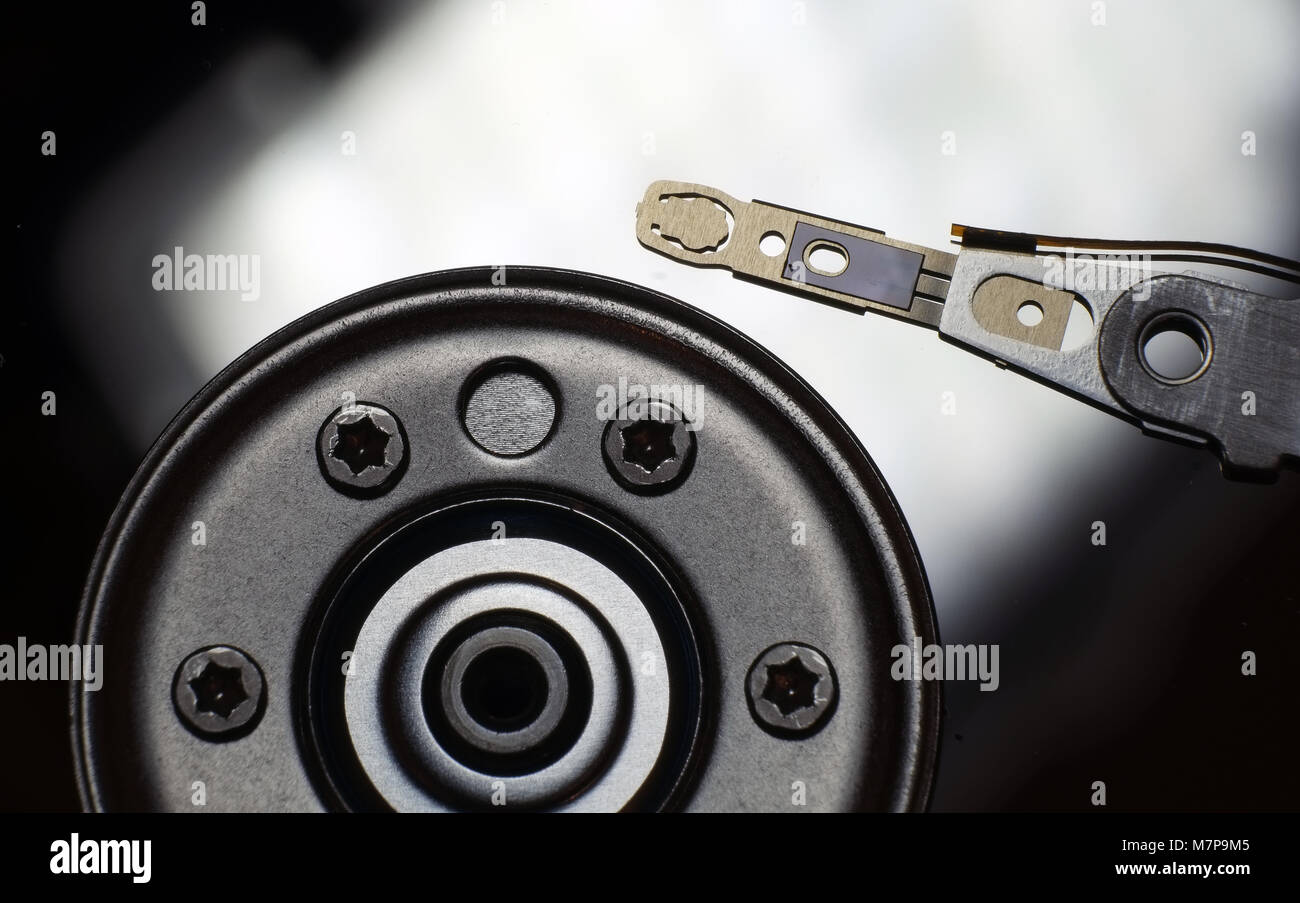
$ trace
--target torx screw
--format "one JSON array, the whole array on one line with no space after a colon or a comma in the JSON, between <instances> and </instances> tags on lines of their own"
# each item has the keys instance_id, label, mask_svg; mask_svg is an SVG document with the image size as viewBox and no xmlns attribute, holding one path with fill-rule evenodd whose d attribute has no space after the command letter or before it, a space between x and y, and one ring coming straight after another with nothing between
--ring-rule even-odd
<instances>
[{"instance_id":1,"label":"torx screw","mask_svg":"<svg viewBox=\"0 0 1300 903\"><path fill-rule=\"evenodd\" d=\"M636 411L624 411L620 417L608 423L603 434L602 449L607 467L620 485L635 492L658 493L669 491L682 483L690 472L696 453L697 440L691 424L674 406L666 402L656 400L636 404Z\"/></svg>"},{"instance_id":2,"label":"torx screw","mask_svg":"<svg viewBox=\"0 0 1300 903\"><path fill-rule=\"evenodd\" d=\"M174 706L183 724L192 732L204 739L218 741L232 740L245 735L255 728L265 707L266 685L260 667L245 652L230 646L212 646L194 652L184 660L175 675L172 691Z\"/></svg>"},{"instance_id":3,"label":"torx screw","mask_svg":"<svg viewBox=\"0 0 1300 903\"><path fill-rule=\"evenodd\" d=\"M835 675L826 656L813 647L797 643L782 643L769 648L756 659L748 673L746 689L752 715L757 723L770 732L785 737L808 736L820 729L833 712L837 699L837 688Z\"/></svg>"},{"instance_id":4,"label":"torx screw","mask_svg":"<svg viewBox=\"0 0 1300 903\"><path fill-rule=\"evenodd\" d=\"M408 459L408 448L404 432L398 419L391 411L377 404L358 402L339 408L325 422L317 436L317 456L322 472L332 486L345 494L367 497L383 494L395 486L405 471Z\"/></svg>"}]
</instances>

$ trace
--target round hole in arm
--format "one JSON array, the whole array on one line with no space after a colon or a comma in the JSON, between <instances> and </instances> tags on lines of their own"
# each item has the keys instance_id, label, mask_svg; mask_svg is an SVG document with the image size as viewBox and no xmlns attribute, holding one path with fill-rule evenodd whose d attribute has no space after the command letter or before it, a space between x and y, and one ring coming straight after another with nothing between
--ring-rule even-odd
<instances>
[{"instance_id":1,"label":"round hole in arm","mask_svg":"<svg viewBox=\"0 0 1300 903\"><path fill-rule=\"evenodd\" d=\"M1026 327L1033 327L1042 322L1044 315L1043 308L1036 302L1027 300L1021 303L1017 310L1016 315L1019 322Z\"/></svg>"},{"instance_id":2,"label":"round hole in arm","mask_svg":"<svg viewBox=\"0 0 1300 903\"><path fill-rule=\"evenodd\" d=\"M765 255L771 257L775 257L784 252L786 245L784 237L780 232L774 231L768 231L761 236L759 243L759 249Z\"/></svg>"},{"instance_id":3,"label":"round hole in arm","mask_svg":"<svg viewBox=\"0 0 1300 903\"><path fill-rule=\"evenodd\" d=\"M810 269L823 276L838 276L847 269L849 261L847 250L837 244L824 240L815 240L809 244L805 250L805 262Z\"/></svg>"},{"instance_id":4,"label":"round hole in arm","mask_svg":"<svg viewBox=\"0 0 1300 903\"><path fill-rule=\"evenodd\" d=\"M1171 384L1187 382L1196 378L1208 367L1212 351L1211 337L1206 327L1197 319L1189 314L1175 311L1157 315L1143 329L1138 342L1138 355L1141 363L1150 374L1160 381Z\"/></svg>"}]
</instances>

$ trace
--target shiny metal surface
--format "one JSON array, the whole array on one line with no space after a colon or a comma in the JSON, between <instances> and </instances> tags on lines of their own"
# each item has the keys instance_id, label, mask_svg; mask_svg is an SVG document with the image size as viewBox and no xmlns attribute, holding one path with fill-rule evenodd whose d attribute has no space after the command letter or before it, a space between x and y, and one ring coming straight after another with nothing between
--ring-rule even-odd
<instances>
[{"instance_id":1,"label":"shiny metal surface","mask_svg":"<svg viewBox=\"0 0 1300 903\"><path fill-rule=\"evenodd\" d=\"M631 801L658 760L667 730L669 691L667 661L655 625L634 592L610 570L566 545L521 538L461 545L435 555L399 579L367 617L357 641L356 658L375 664L347 679L345 709L349 733L368 778L391 805L400 811L445 811L450 801L488 807L494 793L503 793L508 805L531 807L547 805L558 811L614 811ZM591 671L591 715L574 747L555 763L516 779L494 777L464 765L442 748L429 729L420 705L420 686L427 663L439 641L463 621L504 607L542 616L574 638ZM425 774L411 774L410 762L418 762ZM592 774L601 759L611 759L597 776Z\"/></svg>"},{"instance_id":2,"label":"shiny metal surface","mask_svg":"<svg viewBox=\"0 0 1300 903\"><path fill-rule=\"evenodd\" d=\"M863 450L819 398L767 352L700 311L642 287L581 273L517 266L502 287L487 268L443 272L383 286L317 311L250 351L183 410L138 473L105 536L83 603L81 636L125 651L109 660L104 693L72 693L82 791L88 808L186 810L189 780L227 788L208 805L229 810L428 809L506 806L771 811L789 807L792 769L813 787L810 809L923 809L936 759L940 687L889 678L890 648L936 634L925 578L900 512ZM432 740L426 681L439 641L472 616L519 609L545 619L582 650L593 688L587 732L535 773L501 775ZM694 387L699 444L688 481L664 495L630 493L607 469L603 452L606 389L622 383ZM256 731L234 744L204 744L177 723L169 693L176 652L212 636L250 651L266 670L266 714ZM361 499L337 492L321 478L315 457L318 425L346 391L401 412L410 451L408 475L382 496ZM463 428L459 398L485 362L520 357L549 378L559 410L554 435L530 454L508 457L485 452ZM771 735L753 722L744 683L756 653L792 635L837 663L838 714L798 743ZM196 555L186 532L196 518L207 521L206 544ZM165 542L182 524L185 543Z\"/></svg>"}]
</instances>

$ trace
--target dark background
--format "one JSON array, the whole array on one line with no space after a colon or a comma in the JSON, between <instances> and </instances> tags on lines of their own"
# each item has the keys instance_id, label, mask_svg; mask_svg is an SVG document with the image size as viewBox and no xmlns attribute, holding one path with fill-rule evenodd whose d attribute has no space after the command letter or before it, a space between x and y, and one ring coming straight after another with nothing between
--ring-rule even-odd
<instances>
[{"instance_id":1,"label":"dark background","mask_svg":"<svg viewBox=\"0 0 1300 903\"><path fill-rule=\"evenodd\" d=\"M97 384L82 366L55 308L55 249L69 213L102 172L125 154L143 131L170 112L247 42L269 35L290 35L326 60L360 36L368 18L354 4L326 2L303 5L270 2L246 5L235 24L214 15L210 27L191 28L189 4L83 5L75 10L28 3L9 14L5 35L3 84L10 131L12 178L6 192L11 233L8 270L12 279L0 328L1 378L14 415L4 428L3 467L11 476L4 489L4 569L10 576L0 613L0 642L72 642L78 599L99 535L141 456L107 411L113 386ZM0 810L73 810L79 808L72 764L65 683L0 683L0 709L9 718L0 771ZM38 136L47 129L57 130L58 156L40 157ZM57 417L41 417L39 398L47 389L57 392ZM95 272L77 273L89 295L95 294Z\"/></svg>"}]
</instances>

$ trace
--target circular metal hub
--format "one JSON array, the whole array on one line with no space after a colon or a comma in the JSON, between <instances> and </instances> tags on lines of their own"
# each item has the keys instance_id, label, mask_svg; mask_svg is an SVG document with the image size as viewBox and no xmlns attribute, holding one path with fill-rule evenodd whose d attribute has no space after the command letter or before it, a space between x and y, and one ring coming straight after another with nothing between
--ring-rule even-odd
<instances>
[{"instance_id":1,"label":"circular metal hub","mask_svg":"<svg viewBox=\"0 0 1300 903\"><path fill-rule=\"evenodd\" d=\"M574 655L569 666L540 632L516 626L493 626L476 630L447 656L435 652L424 675L426 718L435 724L447 723L455 734L442 737L444 747L460 740L483 753L506 760L532 752L552 737L564 716L573 710L575 724L584 724L588 713L585 707L570 706L570 669L584 663Z\"/></svg>"},{"instance_id":2,"label":"circular metal hub","mask_svg":"<svg viewBox=\"0 0 1300 903\"><path fill-rule=\"evenodd\" d=\"M84 803L97 809L190 809L191 782L205 780L210 809L575 809L789 810L795 781L809 809L904 809L924 807L933 773L939 714L938 686L890 678L894 645L936 641L927 586L903 519L872 463L840 421L806 385L756 344L695 309L646 289L586 274L515 268L449 271L382 286L321 309L275 334L219 375L171 424L130 485L103 539L83 600L78 640L109 649L101 691L72 686L75 748ZM198 684L213 711L187 715L178 677L192 651L229 647L258 664L255 711L212 670ZM230 702L246 721L218 744L195 725ZM809 649L776 659L753 671L767 650Z\"/></svg>"},{"instance_id":3,"label":"circular metal hub","mask_svg":"<svg viewBox=\"0 0 1300 903\"><path fill-rule=\"evenodd\" d=\"M339 792L351 808L380 804L405 811L491 807L504 789L508 805L586 810L618 809L633 803L662 805L687 763L671 750L690 750L702 708L699 657L679 596L644 554L615 529L542 499L482 499L460 502L421 517L396 533L351 574L326 613L310 679L318 688L317 746ZM547 540L527 535L482 539L491 523L514 523L526 535L541 527ZM337 675L332 665L349 649L349 660L382 664ZM411 568L402 550L433 551ZM376 601L370 587L388 586Z\"/></svg>"}]
</instances>

